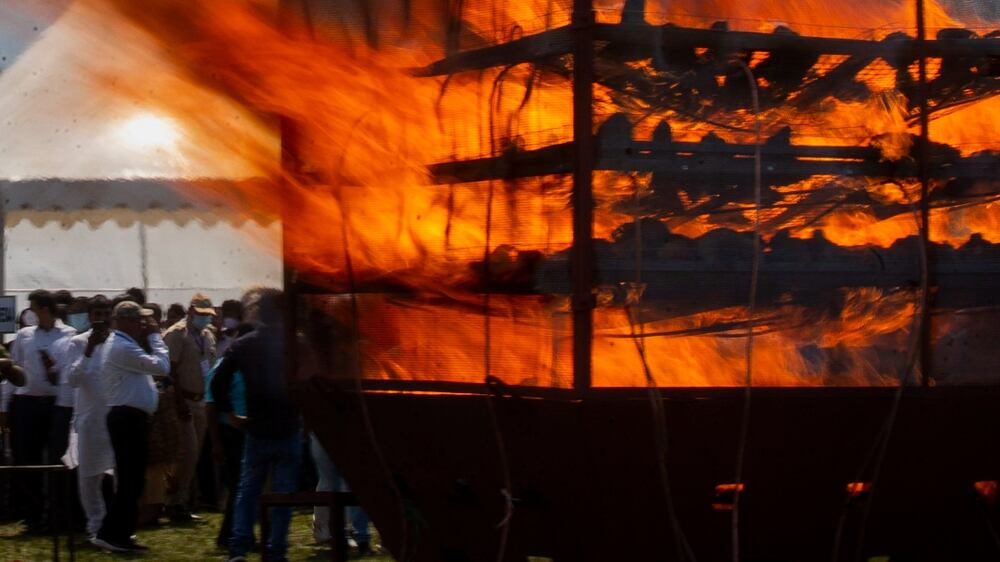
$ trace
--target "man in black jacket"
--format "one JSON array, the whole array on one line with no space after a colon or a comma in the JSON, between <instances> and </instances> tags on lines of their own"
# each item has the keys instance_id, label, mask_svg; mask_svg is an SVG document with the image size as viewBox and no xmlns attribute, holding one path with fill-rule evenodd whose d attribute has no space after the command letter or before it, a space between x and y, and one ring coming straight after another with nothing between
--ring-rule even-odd
<instances>
[{"instance_id":1,"label":"man in black jacket","mask_svg":"<svg viewBox=\"0 0 1000 562\"><path fill-rule=\"evenodd\" d=\"M252 290L244 299L248 315L256 315L257 329L233 342L215 371L211 386L217 411L228 416L233 427L246 429L245 451L234 511L233 529L229 547L230 561L244 560L252 545L257 503L262 488L270 472L272 479L272 490L279 493L295 491L302 448L301 425L298 412L291 400L283 373L284 334L282 327L284 304L283 294L277 289ZM291 517L291 508L275 508L272 520L270 541L267 545L270 560L285 560L288 530ZM234 414L229 395L233 374L242 373L246 390L247 416L243 419Z\"/></svg>"}]
</instances>

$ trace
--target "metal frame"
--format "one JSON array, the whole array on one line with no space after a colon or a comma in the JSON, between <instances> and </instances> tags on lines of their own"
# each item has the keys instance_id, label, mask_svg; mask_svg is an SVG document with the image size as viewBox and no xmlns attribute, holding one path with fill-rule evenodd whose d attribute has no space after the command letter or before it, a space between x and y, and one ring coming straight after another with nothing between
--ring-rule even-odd
<instances>
[{"instance_id":1,"label":"metal frame","mask_svg":"<svg viewBox=\"0 0 1000 562\"><path fill-rule=\"evenodd\" d=\"M683 48L708 45L712 48L796 49L819 53L836 53L866 57L912 54L919 66L917 100L920 135L915 165L902 168L903 174L918 177L921 183L920 234L926 248L929 243L930 182L934 175L930 150L927 57L948 55L1000 57L1000 39L955 39L927 40L923 0L915 0L917 37L874 41L704 29L664 28L634 21L612 24L596 23L591 0L574 0L570 24L494 46L449 53L446 58L414 71L415 75L430 76L567 55L572 55L573 142L495 157L432 165L432 171L439 181L474 181L489 176L504 177L504 171L515 176L572 172L572 210L573 240L570 252L570 280L573 323L573 389L588 389L592 386L591 359L596 261L593 245L593 200L592 177L594 169L672 169L682 164L679 152L701 150L716 163L732 160L732 154L742 154L748 147L733 145L698 147L698 143L671 143L669 147L630 140L630 155L599 154L600 137L595 132L593 97L595 41L615 41L648 46L655 40ZM878 161L872 149L821 147L767 147L786 165L792 165L798 173L870 173L889 169ZM292 350L298 321L299 292L310 292L309 283L286 262L284 276L288 305L286 346ZM930 291L926 291L919 354L923 383L930 385ZM297 167L293 124L282 121L283 167L293 173ZM960 176L979 177L994 172L995 165L965 158L949 169ZM286 256L293 250L288 244L286 224L295 211L291 206L283 210L283 251ZM288 372L296 372L294 353L288 353ZM822 158L841 157L842 161L818 161L808 159L817 155ZM434 388L440 385L414 382L414 387ZM923 264L929 276L932 264Z\"/></svg>"}]
</instances>

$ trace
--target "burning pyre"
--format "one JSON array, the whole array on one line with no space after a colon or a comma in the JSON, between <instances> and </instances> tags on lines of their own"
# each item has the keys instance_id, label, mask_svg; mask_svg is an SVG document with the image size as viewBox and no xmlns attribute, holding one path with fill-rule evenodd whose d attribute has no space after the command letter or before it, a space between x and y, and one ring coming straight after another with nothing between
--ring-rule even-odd
<instances>
[{"instance_id":1,"label":"burning pyre","mask_svg":"<svg viewBox=\"0 0 1000 562\"><path fill-rule=\"evenodd\" d=\"M756 343L754 385L888 385L906 375L921 296L919 98L925 95L931 123L928 159L932 370L937 383L982 382L993 369L981 336L996 318L1000 246L997 134L1000 40L985 22L957 22L939 4L927 4L928 41L915 43L913 6L900 1L849 2L831 13L819 2L671 2L663 6L629 0L594 5L594 253L593 385L626 386L646 384L634 339L640 338L655 383L667 386L726 386L743 384L745 336L751 329ZM570 5L548 2L427 4L412 1L381 10L362 2L310 10L309 3L275 6L225 0L195 6L164 1L95 0L84 3L97 17L144 31L188 82L215 91L252 110L261 128L280 132L286 152L279 162L263 140L231 139L231 153L266 179L208 193L249 214L284 218L286 261L320 295L306 298L315 317L330 319L328 338L343 336L343 323L357 320L363 357L343 360L333 370L358 360L367 378L481 382L485 371L511 384L564 387L572 384L572 332L569 269L572 228L572 73ZM203 114L183 90L150 94L136 85L107 85L130 98L153 104L185 126L189 140L226 137L217 115ZM762 171L760 282L757 313L749 318L746 303L754 252L754 153L760 148ZM354 320L346 293L357 295L358 315ZM926 83L920 83L919 57L926 57Z\"/></svg>"}]
</instances>

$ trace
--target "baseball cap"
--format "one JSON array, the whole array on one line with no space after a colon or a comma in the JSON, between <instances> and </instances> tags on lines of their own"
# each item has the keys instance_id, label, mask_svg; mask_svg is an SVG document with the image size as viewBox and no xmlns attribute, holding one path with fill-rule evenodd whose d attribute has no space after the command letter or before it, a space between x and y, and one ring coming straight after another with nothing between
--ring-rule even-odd
<instances>
[{"instance_id":1,"label":"baseball cap","mask_svg":"<svg viewBox=\"0 0 1000 562\"><path fill-rule=\"evenodd\" d=\"M192 299L190 303L190 306L197 314L214 316L216 313L211 301L208 297L198 292Z\"/></svg>"},{"instance_id":2,"label":"baseball cap","mask_svg":"<svg viewBox=\"0 0 1000 562\"><path fill-rule=\"evenodd\" d=\"M152 316L154 311L142 307L142 306L137 303L130 301L124 301L115 306L113 310L113 318L138 318Z\"/></svg>"}]
</instances>

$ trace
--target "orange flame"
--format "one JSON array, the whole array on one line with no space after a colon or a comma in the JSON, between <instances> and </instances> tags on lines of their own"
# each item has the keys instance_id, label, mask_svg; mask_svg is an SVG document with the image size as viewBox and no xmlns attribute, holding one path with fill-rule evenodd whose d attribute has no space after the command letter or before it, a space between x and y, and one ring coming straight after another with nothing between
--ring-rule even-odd
<instances>
[{"instance_id":1,"label":"orange flame","mask_svg":"<svg viewBox=\"0 0 1000 562\"><path fill-rule=\"evenodd\" d=\"M551 257L571 245L570 184L566 176L438 187L430 185L425 164L570 141L572 106L568 78L525 65L433 79L415 77L408 71L444 56L440 13L416 2L409 25L381 28L377 48L345 26L306 26L263 6L235 0L216 0L196 6L168 1L91 0L104 18L114 17L109 8L157 41L162 54L183 72L183 80L159 91L154 105L185 127L190 143L220 138L264 180L203 192L204 197L221 198L247 214L285 218L285 258L308 279L341 290L361 287L402 289L408 296L362 295L362 369L367 377L475 381L492 372L515 384L569 386L571 345L570 311L564 298L481 294L480 277L484 264L492 275L516 274L525 250ZM861 288L843 293L843 305L835 314L790 304L775 306L755 318L755 385L895 384L904 370L916 298L911 292ZM638 331L626 309L608 304L595 311L593 368L595 386L643 386L646 367L659 385L740 386L745 373L744 338L749 320L742 306L661 318L646 313ZM729 20L732 28L770 32L779 23L816 36L877 38L914 27L911 3L852 0L831 13L824 2L688 2L648 3L646 21L703 27L717 19ZM789 121L803 122L791 135L794 145L877 145L887 161L908 158L914 129L887 63L875 60L861 77L877 95L863 101L824 100L808 112L780 106L761 115L767 136ZM862 207L844 207L810 221L776 222L766 234L789 229L795 237L812 238L817 232L840 246L888 245L917 231L910 212L882 219ZM568 22L568 10L537 1L471 5L463 15L465 42L488 44ZM604 239L643 213L620 205L623 200L650 193L649 174L595 173L595 234ZM249 109L258 129L274 131L275 115L283 119L284 162L268 148L275 137L228 139L217 115L202 112L185 87L207 87ZM975 234L1000 243L1000 208L993 203L933 213L932 237L958 247ZM655 112L636 127L636 136L649 135L661 118L677 124L675 139L697 141L710 131L726 142L753 143L751 111L734 110L721 129L670 111ZM941 119L934 140L962 144L993 138L997 105L990 101L959 109ZM744 204L728 208L734 218L725 224L706 211L694 220L664 219L676 234L697 237L723 226L747 232L751 210ZM879 201L908 205L914 201L914 186L857 180L852 187ZM783 203L793 203L823 188L817 177L777 190ZM599 112L616 110L615 95L606 87L594 87ZM927 16L931 28L957 25L932 1ZM343 315L344 301L335 298L315 305L335 317ZM621 3L605 2L598 7L602 20L612 20ZM680 199L689 213L707 200L685 192ZM149 103L145 92L133 86L124 93ZM969 132L964 115L975 116L983 125ZM634 71L648 71L649 63L638 63Z\"/></svg>"}]
</instances>

